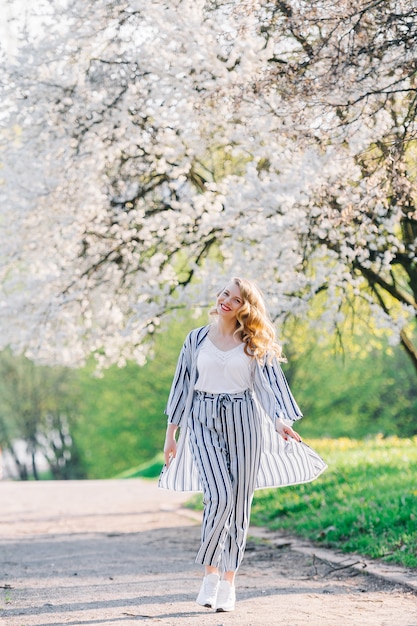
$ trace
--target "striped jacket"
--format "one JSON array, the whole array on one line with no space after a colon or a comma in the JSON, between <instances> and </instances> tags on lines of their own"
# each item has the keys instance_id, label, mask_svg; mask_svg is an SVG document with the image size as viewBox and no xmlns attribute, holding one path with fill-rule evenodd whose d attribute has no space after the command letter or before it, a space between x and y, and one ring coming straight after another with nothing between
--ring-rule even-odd
<instances>
[{"instance_id":1,"label":"striped jacket","mask_svg":"<svg viewBox=\"0 0 417 626\"><path fill-rule=\"evenodd\" d=\"M292 394L278 361L274 359L271 364L262 364L254 359L252 365L253 389L258 410L263 437L261 459L256 488L279 486L309 482L318 476L327 467L320 456L307 445L293 440L286 441L275 431L275 419L281 417L292 422L301 418L302 414ZM178 361L166 408L169 424L177 424L180 428L176 457L168 467L164 466L159 481L159 487L181 491L201 491L202 487L198 475L189 444L188 418L191 413L194 394L194 388L197 378L197 359L198 351L208 334L209 326L204 326L193 330L188 334L181 351Z\"/></svg>"}]
</instances>

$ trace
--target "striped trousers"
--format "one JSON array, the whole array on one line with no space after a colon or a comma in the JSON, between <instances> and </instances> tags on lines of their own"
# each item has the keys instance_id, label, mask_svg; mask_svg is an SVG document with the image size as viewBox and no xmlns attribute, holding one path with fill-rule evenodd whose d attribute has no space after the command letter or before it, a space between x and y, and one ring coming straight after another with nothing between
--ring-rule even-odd
<instances>
[{"instance_id":1,"label":"striped trousers","mask_svg":"<svg viewBox=\"0 0 417 626\"><path fill-rule=\"evenodd\" d=\"M261 450L261 440L260 423L251 391L247 390L237 394L212 394L199 391L195 392L189 425L191 450L203 485L204 509L201 536L201 545L196 558L196 563L217 567L222 571L236 571L241 563L244 553L249 525L250 512L259 466Z\"/></svg>"}]
</instances>

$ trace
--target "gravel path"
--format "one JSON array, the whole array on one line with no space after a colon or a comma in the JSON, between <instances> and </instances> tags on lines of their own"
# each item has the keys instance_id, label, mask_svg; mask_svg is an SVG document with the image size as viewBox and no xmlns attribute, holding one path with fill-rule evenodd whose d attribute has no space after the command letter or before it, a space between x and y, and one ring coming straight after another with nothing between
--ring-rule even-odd
<instances>
[{"instance_id":1,"label":"gravel path","mask_svg":"<svg viewBox=\"0 0 417 626\"><path fill-rule=\"evenodd\" d=\"M172 626L300 626L417 626L417 594L409 588L336 564L323 557L296 549L296 542L281 535L266 536L254 528L237 581L238 608L232 613L217 613L196 605L195 598L200 584L201 568L193 563L200 536L198 516L180 508L187 496L159 490L154 483L140 480L0 483L0 625L5 626L128 626L138 624Z\"/></svg>"}]
</instances>

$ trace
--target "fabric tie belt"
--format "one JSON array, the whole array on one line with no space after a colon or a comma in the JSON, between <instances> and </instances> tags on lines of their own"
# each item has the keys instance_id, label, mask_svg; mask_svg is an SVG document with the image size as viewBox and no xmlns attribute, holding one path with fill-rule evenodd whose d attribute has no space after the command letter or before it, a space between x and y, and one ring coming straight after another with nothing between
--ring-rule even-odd
<instances>
[{"instance_id":1,"label":"fabric tie belt","mask_svg":"<svg viewBox=\"0 0 417 626\"><path fill-rule=\"evenodd\" d=\"M212 416L214 420L215 419L220 416L220 413L223 407L224 408L226 403L232 402L236 400L248 400L252 398L253 392L249 389L236 393L220 393L218 394L201 391L198 390L195 392L197 397L202 400L206 400L208 399L214 401L213 408L213 412Z\"/></svg>"}]
</instances>

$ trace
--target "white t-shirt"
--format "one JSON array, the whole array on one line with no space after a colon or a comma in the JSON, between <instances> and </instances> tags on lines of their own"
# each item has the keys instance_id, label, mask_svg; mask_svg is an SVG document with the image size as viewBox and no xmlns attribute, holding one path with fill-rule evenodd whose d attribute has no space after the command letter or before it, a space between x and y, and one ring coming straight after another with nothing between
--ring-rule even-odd
<instances>
[{"instance_id":1,"label":"white t-shirt","mask_svg":"<svg viewBox=\"0 0 417 626\"><path fill-rule=\"evenodd\" d=\"M244 344L242 343L232 349L225 351L221 350L214 345L210 338L206 338L198 353L197 362L198 377L195 386L195 390L204 391L210 393L238 393L247 389L252 389L251 364L251 358L244 351Z\"/></svg>"}]
</instances>

